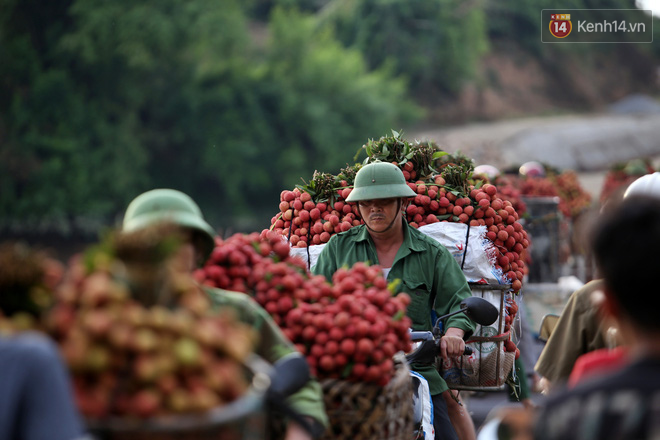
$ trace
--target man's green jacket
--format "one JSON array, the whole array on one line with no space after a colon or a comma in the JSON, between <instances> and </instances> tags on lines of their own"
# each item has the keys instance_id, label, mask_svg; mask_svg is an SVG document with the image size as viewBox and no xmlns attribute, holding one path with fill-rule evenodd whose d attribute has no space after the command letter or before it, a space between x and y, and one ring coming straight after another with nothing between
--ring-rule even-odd
<instances>
[{"instance_id":1,"label":"man's green jacket","mask_svg":"<svg viewBox=\"0 0 660 440\"><path fill-rule=\"evenodd\" d=\"M272 364L284 356L297 351L293 345L284 335L281 330L266 311L247 294L204 286L205 291L209 294L215 307L230 307L236 310L240 319L251 326L257 331L258 337L255 353ZM312 379L302 388L287 399L287 403L300 415L313 418L319 425L326 427L330 424L325 410L322 390L318 381Z\"/></svg>"},{"instance_id":2,"label":"man's green jacket","mask_svg":"<svg viewBox=\"0 0 660 440\"><path fill-rule=\"evenodd\" d=\"M389 282L400 278L398 292L407 292L412 299L406 314L411 318L413 330L432 330L431 310L434 309L439 316L459 309L462 300L472 295L464 275L455 259L444 246L404 222L404 241L397 253L387 278ZM311 272L324 275L329 281L337 269L343 266L351 267L355 263L360 261L379 264L375 246L365 225L361 225L332 236L320 254ZM448 389L447 384L433 366L412 365L411 368L424 376L429 383L431 394L436 395ZM476 324L463 314L459 314L447 319L445 329L452 327L463 329L468 337L474 331Z\"/></svg>"}]
</instances>

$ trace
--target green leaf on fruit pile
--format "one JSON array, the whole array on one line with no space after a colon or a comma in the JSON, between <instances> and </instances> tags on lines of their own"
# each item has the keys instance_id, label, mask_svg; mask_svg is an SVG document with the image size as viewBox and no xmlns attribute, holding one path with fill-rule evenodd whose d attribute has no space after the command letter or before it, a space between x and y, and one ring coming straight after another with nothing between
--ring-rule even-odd
<instances>
[{"instance_id":1,"label":"green leaf on fruit pile","mask_svg":"<svg viewBox=\"0 0 660 440\"><path fill-rule=\"evenodd\" d=\"M452 165L457 166L465 170L467 174L471 176L472 172L474 169L474 161L470 158L459 151L455 153L451 154L441 155L437 158L435 166L439 169L446 165Z\"/></svg>"},{"instance_id":2,"label":"green leaf on fruit pile","mask_svg":"<svg viewBox=\"0 0 660 440\"><path fill-rule=\"evenodd\" d=\"M405 316L405 312L403 310L399 310L393 317L392 319L397 322L402 320Z\"/></svg>"},{"instance_id":3,"label":"green leaf on fruit pile","mask_svg":"<svg viewBox=\"0 0 660 440\"><path fill-rule=\"evenodd\" d=\"M453 216L450 214L446 214L442 215L436 215L436 216L439 221L443 221L448 219Z\"/></svg>"},{"instance_id":4,"label":"green leaf on fruit pile","mask_svg":"<svg viewBox=\"0 0 660 440\"><path fill-rule=\"evenodd\" d=\"M463 166L451 163L442 166L441 176L445 179L446 187L452 188L452 193L458 196L460 195L453 192L458 191L461 195L469 193L468 171Z\"/></svg>"},{"instance_id":5,"label":"green leaf on fruit pile","mask_svg":"<svg viewBox=\"0 0 660 440\"><path fill-rule=\"evenodd\" d=\"M401 282L401 280L397 278L398 279L395 279L389 283L388 282L387 288L392 294L396 293Z\"/></svg>"},{"instance_id":6,"label":"green leaf on fruit pile","mask_svg":"<svg viewBox=\"0 0 660 440\"><path fill-rule=\"evenodd\" d=\"M341 378L344 379L350 376L351 373L353 368L354 362L350 361L352 362L347 363L343 369L341 373Z\"/></svg>"},{"instance_id":7,"label":"green leaf on fruit pile","mask_svg":"<svg viewBox=\"0 0 660 440\"><path fill-rule=\"evenodd\" d=\"M294 186L303 192L306 192L310 194L312 197L313 200L316 195L316 191L303 180L303 181L305 184L306 185L302 185L298 184Z\"/></svg>"},{"instance_id":8,"label":"green leaf on fruit pile","mask_svg":"<svg viewBox=\"0 0 660 440\"><path fill-rule=\"evenodd\" d=\"M437 144L431 141L415 141L415 143L411 144L411 151L412 155L411 160L414 164L414 170L416 174L416 179L426 181L430 180L431 176L437 173L437 171L434 165L435 160L434 159L435 154L442 151Z\"/></svg>"},{"instance_id":9,"label":"green leaf on fruit pile","mask_svg":"<svg viewBox=\"0 0 660 440\"><path fill-rule=\"evenodd\" d=\"M435 160L440 158L441 157L448 155L449 153L445 151L438 151L434 153L433 154L432 159Z\"/></svg>"},{"instance_id":10,"label":"green leaf on fruit pile","mask_svg":"<svg viewBox=\"0 0 660 440\"><path fill-rule=\"evenodd\" d=\"M371 146L371 141L368 141L363 147L366 151L368 157L371 157L373 153L373 150ZM354 158L356 161L356 159L359 154L360 150L359 148L358 152Z\"/></svg>"},{"instance_id":11,"label":"green leaf on fruit pile","mask_svg":"<svg viewBox=\"0 0 660 440\"><path fill-rule=\"evenodd\" d=\"M401 133L391 129L393 135L389 137L384 136L376 141L370 139L363 147L367 154L367 157L364 161L365 164L378 160L386 162L395 162L399 163L403 160L407 158L410 153L410 144L401 138Z\"/></svg>"},{"instance_id":12,"label":"green leaf on fruit pile","mask_svg":"<svg viewBox=\"0 0 660 440\"><path fill-rule=\"evenodd\" d=\"M312 196L312 200L316 203L321 202L330 202L334 201L335 196L334 194L336 189L340 188L337 177L329 173L322 173L315 171L313 175L312 180L308 183L301 179L305 185L296 185L296 187L302 191L307 192Z\"/></svg>"},{"instance_id":13,"label":"green leaf on fruit pile","mask_svg":"<svg viewBox=\"0 0 660 440\"><path fill-rule=\"evenodd\" d=\"M347 164L345 168L340 169L339 173L336 177L338 182L341 182L341 180L345 180L348 184L349 187L352 187L354 183L355 177L357 173L362 166L359 162L351 166Z\"/></svg>"}]
</instances>

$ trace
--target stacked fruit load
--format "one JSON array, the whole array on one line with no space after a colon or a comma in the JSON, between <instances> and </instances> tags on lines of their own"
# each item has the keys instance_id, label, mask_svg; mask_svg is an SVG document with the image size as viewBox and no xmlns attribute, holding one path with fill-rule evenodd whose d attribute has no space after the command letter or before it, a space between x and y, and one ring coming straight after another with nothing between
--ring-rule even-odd
<instances>
[{"instance_id":1,"label":"stacked fruit load","mask_svg":"<svg viewBox=\"0 0 660 440\"><path fill-rule=\"evenodd\" d=\"M271 220L271 230L275 230L286 237L291 246L304 247L326 243L333 234L348 230L352 227L360 224L357 208L354 204L349 204L345 201L351 191L349 185L353 185L353 180L360 165L344 168L337 176L327 173L315 172L311 181L306 185L289 190L282 191L280 197L279 212Z\"/></svg>"},{"instance_id":2,"label":"stacked fruit load","mask_svg":"<svg viewBox=\"0 0 660 440\"><path fill-rule=\"evenodd\" d=\"M529 197L559 197L559 210L565 218L573 220L590 207L592 201L591 196L581 185L575 172L570 170L559 171L546 166L546 177L508 177L520 191L521 195Z\"/></svg>"},{"instance_id":3,"label":"stacked fruit load","mask_svg":"<svg viewBox=\"0 0 660 440\"><path fill-rule=\"evenodd\" d=\"M240 291L252 296L273 318L287 336L306 357L314 374L321 379L340 379L357 382L387 384L395 372L392 357L397 351L410 349L408 330L410 322L404 313L410 298L405 294L393 295L379 268L358 264L349 269L340 269L329 284L323 276L315 276L308 273L304 261L289 254L290 247L279 232L264 231L260 234L236 234L224 240L216 238L216 246L204 267L195 273L195 279L209 286Z\"/></svg>"},{"instance_id":4,"label":"stacked fruit load","mask_svg":"<svg viewBox=\"0 0 660 440\"><path fill-rule=\"evenodd\" d=\"M522 194L517 185L519 180L508 175L499 175L491 181L486 176L474 176L475 180L482 180L486 183L492 183L497 187L499 196L504 200L509 201L514 209L518 214L520 218L524 218L527 211L527 207L525 203L522 199Z\"/></svg>"},{"instance_id":5,"label":"stacked fruit load","mask_svg":"<svg viewBox=\"0 0 660 440\"><path fill-rule=\"evenodd\" d=\"M42 252L24 244L12 242L0 243L0 333L12 333L30 330L41 330L41 318L44 312L51 305L53 298L53 290L62 278L63 265Z\"/></svg>"},{"instance_id":6,"label":"stacked fruit load","mask_svg":"<svg viewBox=\"0 0 660 440\"><path fill-rule=\"evenodd\" d=\"M652 173L655 171L649 159L637 159L624 163L618 163L612 166L608 171L605 177L601 191L600 198L600 203L603 204L612 196L619 192L623 191L631 183L638 178L646 174Z\"/></svg>"},{"instance_id":7,"label":"stacked fruit load","mask_svg":"<svg viewBox=\"0 0 660 440\"><path fill-rule=\"evenodd\" d=\"M417 227L439 222L457 222L475 226L484 226L488 229L487 236L496 248L495 265L506 277L515 293L521 289L523 277L526 272L524 253L529 244L527 234L519 220L519 215L510 200L501 197L496 186L478 181L474 184L470 183L474 167L472 160L459 154L452 155L440 150L436 145L426 142L411 143L403 139L396 131L391 136L369 141L363 148L367 155L366 163L378 160L395 163L401 168L409 186L417 194L411 201L405 213L410 226ZM287 238L292 246L303 247L327 242L332 235L349 229L360 224L356 205L345 201L352 187L355 174L361 165L344 168L337 176L326 173L315 173L311 182L290 191L286 190L281 193L279 212L272 219L270 228Z\"/></svg>"},{"instance_id":8,"label":"stacked fruit load","mask_svg":"<svg viewBox=\"0 0 660 440\"><path fill-rule=\"evenodd\" d=\"M55 304L45 318L46 329L57 342L72 374L75 395L80 411L88 420L125 419L142 419L165 415L198 414L232 401L242 395L249 387L249 378L243 366L246 356L252 351L254 334L229 311L213 310L207 296L190 275L167 263L169 255L177 249L179 240L174 237L163 242L159 239L166 231L146 229L129 235L113 237L97 249L87 253L85 257L72 262L66 279L57 290Z\"/></svg>"}]
</instances>

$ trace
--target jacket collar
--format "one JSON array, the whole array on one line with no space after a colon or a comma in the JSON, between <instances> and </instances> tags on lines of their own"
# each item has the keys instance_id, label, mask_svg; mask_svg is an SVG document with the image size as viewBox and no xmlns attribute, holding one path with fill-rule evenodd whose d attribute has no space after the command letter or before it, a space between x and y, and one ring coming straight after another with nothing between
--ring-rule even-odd
<instances>
[{"instance_id":1,"label":"jacket collar","mask_svg":"<svg viewBox=\"0 0 660 440\"><path fill-rule=\"evenodd\" d=\"M402 245L397 253L395 260L404 257L412 252L422 252L426 250L426 247L416 238L411 230L414 229L402 218L403 225L404 223L403 232L404 236ZM366 226L363 226L356 236L356 242L369 241L373 243L373 241Z\"/></svg>"}]
</instances>

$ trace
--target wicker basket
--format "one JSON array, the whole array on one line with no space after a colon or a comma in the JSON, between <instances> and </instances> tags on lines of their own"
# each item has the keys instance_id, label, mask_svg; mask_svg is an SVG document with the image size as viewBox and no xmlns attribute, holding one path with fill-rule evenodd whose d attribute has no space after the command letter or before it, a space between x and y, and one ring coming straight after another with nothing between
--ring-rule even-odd
<instances>
[{"instance_id":1,"label":"wicker basket","mask_svg":"<svg viewBox=\"0 0 660 440\"><path fill-rule=\"evenodd\" d=\"M469 356L462 356L455 361L444 361L441 366L441 373L450 388L460 390L491 391L498 391L504 389L507 380L514 368L515 354L504 350L504 343L509 337L509 332L504 333L505 301L511 294L509 285L469 283L473 295L486 299L498 308L499 316L495 323L487 327L478 326L472 337L468 340L468 344L473 350L473 354Z\"/></svg>"},{"instance_id":2,"label":"wicker basket","mask_svg":"<svg viewBox=\"0 0 660 440\"><path fill-rule=\"evenodd\" d=\"M121 419L111 419L100 421L88 421L88 428L94 439L103 440L236 440L263 439L267 438L267 421L265 412L263 408L263 394L252 390L238 400L210 411L203 415L187 415L156 418L142 421Z\"/></svg>"},{"instance_id":3,"label":"wicker basket","mask_svg":"<svg viewBox=\"0 0 660 440\"><path fill-rule=\"evenodd\" d=\"M357 383L338 380L325 380L321 382L323 390L326 409L330 423L330 427L320 439L325 440L367 440L377 439L384 440L409 439L413 433L412 406L412 382L410 378L409 369L405 362L397 363L397 369L394 376L384 388L374 384Z\"/></svg>"}]
</instances>

